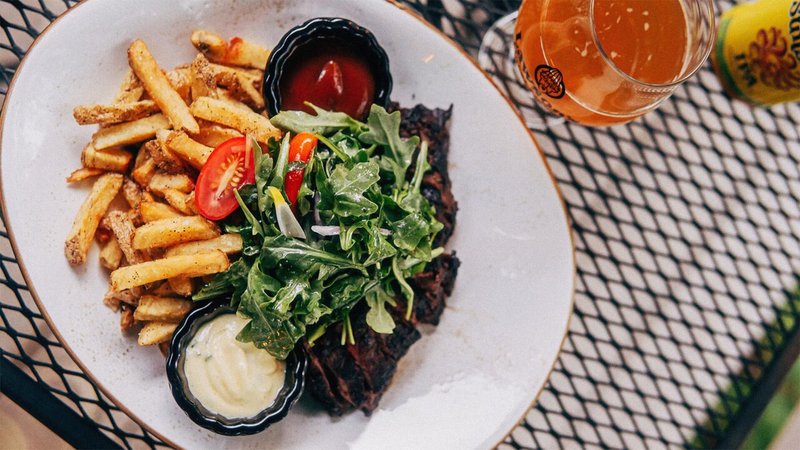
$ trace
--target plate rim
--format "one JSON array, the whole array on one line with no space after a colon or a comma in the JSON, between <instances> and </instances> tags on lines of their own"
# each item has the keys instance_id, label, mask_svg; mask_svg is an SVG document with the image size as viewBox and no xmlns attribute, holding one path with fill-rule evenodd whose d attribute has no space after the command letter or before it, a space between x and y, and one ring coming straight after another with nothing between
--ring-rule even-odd
<instances>
[{"instance_id":1,"label":"plate rim","mask_svg":"<svg viewBox=\"0 0 800 450\"><path fill-rule=\"evenodd\" d=\"M0 114L0 209L10 244L23 279L33 300L51 331L69 356L102 394L144 430L174 448L183 448L157 431L134 413L113 395L110 391L88 368L72 349L60 333L40 299L35 287L31 281L17 245L13 229L8 221L2 167L3 136L8 100L30 54L46 35L65 17L87 3L96 3L101 0L85 0L70 7L48 24L29 46L16 68L8 87ZM523 414L515 423L491 448L496 448L508 438L538 401L548 384L556 365L559 360L569 333L569 329L574 316L577 280L577 271L576 248L573 225L562 191L542 149L518 108L500 88L494 80L456 41L429 22L418 12L396 0L383 0L427 27L451 46L470 64L478 70L505 102L520 122L534 146L554 188L563 212L571 251L572 273L570 291L570 301L563 334L558 349L541 386Z\"/></svg>"}]
</instances>

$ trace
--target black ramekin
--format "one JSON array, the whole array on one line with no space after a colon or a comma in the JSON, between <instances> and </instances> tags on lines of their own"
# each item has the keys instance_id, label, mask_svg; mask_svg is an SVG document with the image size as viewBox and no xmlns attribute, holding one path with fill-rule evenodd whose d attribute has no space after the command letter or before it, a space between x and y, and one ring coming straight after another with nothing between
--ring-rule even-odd
<instances>
[{"instance_id":1,"label":"black ramekin","mask_svg":"<svg viewBox=\"0 0 800 450\"><path fill-rule=\"evenodd\" d=\"M286 360L286 371L284 385L279 392L275 401L271 406L255 416L248 418L230 419L207 410L192 394L182 368L185 360L185 350L200 326L219 315L234 313L236 309L218 302L210 302L189 313L175 330L171 343L166 365L167 373L173 396L178 404L194 422L205 428L224 435L247 435L261 432L270 425L284 418L294 403L299 399L304 387L304 379L307 363L306 357L302 351L295 349Z\"/></svg>"},{"instance_id":2,"label":"black ramekin","mask_svg":"<svg viewBox=\"0 0 800 450\"><path fill-rule=\"evenodd\" d=\"M282 102L280 88L281 80L288 62L306 45L316 45L325 40L335 40L350 47L368 63L375 80L375 94L373 103L387 107L393 84L387 54L370 31L349 20L341 18L315 18L293 28L287 32L272 50L264 72L263 85L263 94L269 116L275 116L280 110Z\"/></svg>"}]
</instances>

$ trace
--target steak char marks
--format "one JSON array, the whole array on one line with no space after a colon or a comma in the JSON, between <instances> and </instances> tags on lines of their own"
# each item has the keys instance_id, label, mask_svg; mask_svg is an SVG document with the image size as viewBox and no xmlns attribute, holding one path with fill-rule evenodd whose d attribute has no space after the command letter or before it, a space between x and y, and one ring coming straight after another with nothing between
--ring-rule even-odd
<instances>
[{"instance_id":1,"label":"steak char marks","mask_svg":"<svg viewBox=\"0 0 800 450\"><path fill-rule=\"evenodd\" d=\"M394 308L387 306L396 324L393 334L378 334L366 324L366 303L361 301L351 315L355 345L340 345L341 324L329 327L325 334L316 341L313 347L305 347L309 362L306 378L306 389L331 415L340 415L358 409L369 415L378 405L396 370L398 362L421 336L416 327L419 323L437 324L445 306L445 298L451 294L460 262L454 253L445 253L428 264L424 270L408 281L416 293L411 320L404 320L405 302L401 297ZM424 176L421 191L436 209L436 218L445 226L435 239L434 246L444 246L449 239L455 226L457 204L451 191L451 183L447 168L449 145L449 132L447 126L453 109L429 109L422 105L402 110L394 103L389 110L400 110L402 115L401 137L416 135L429 142L429 162L432 170Z\"/></svg>"}]
</instances>

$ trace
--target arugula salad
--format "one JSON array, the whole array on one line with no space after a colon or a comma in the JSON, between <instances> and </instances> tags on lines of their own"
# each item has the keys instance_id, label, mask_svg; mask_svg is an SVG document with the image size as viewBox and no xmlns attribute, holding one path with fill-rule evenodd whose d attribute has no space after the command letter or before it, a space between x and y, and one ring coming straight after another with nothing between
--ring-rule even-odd
<instances>
[{"instance_id":1,"label":"arugula salad","mask_svg":"<svg viewBox=\"0 0 800 450\"><path fill-rule=\"evenodd\" d=\"M411 316L414 293L407 280L424 269L425 265L444 251L433 247L433 239L443 226L435 218L435 209L419 191L423 176L429 169L427 144L416 137L402 139L399 133L401 117L399 112L390 113L374 104L365 123L339 112L331 112L309 105L317 115L299 111L284 111L273 117L271 123L285 132L281 141L271 140L266 153L251 140L255 170L255 183L245 185L234 194L245 220L226 219L220 223L227 233L239 233L243 240L242 256L224 272L217 275L192 298L197 301L230 296L231 305L250 320L237 337L240 341L250 342L283 360L304 336L311 346L333 324L342 322L341 343L354 343L351 312L360 301L367 303L366 322L377 333L392 333L395 325L386 305L396 306L396 298L405 301L406 318Z\"/></svg>"}]
</instances>

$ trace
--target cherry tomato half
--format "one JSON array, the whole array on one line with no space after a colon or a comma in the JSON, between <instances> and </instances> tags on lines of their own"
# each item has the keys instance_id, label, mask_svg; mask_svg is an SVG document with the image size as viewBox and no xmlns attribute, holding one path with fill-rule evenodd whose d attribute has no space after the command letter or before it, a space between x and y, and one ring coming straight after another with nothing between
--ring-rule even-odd
<instances>
[{"instance_id":1,"label":"cherry tomato half","mask_svg":"<svg viewBox=\"0 0 800 450\"><path fill-rule=\"evenodd\" d=\"M314 149L317 145L318 141L317 137L311 133L303 132L298 134L291 140L288 158L289 162L300 161L306 163L308 162Z\"/></svg>"},{"instance_id":2,"label":"cherry tomato half","mask_svg":"<svg viewBox=\"0 0 800 450\"><path fill-rule=\"evenodd\" d=\"M233 192L244 185L255 183L255 161L252 148L246 148L246 137L237 137L224 142L213 151L202 168L198 177L195 190L195 200L198 211L203 216L211 220L219 220L226 217L238 208L238 204ZM249 163L245 164L245 159L249 157Z\"/></svg>"},{"instance_id":3,"label":"cherry tomato half","mask_svg":"<svg viewBox=\"0 0 800 450\"><path fill-rule=\"evenodd\" d=\"M288 158L290 162L301 162L306 163L310 160L313 150L317 146L318 140L314 134L304 132L298 134L291 140ZM284 189L290 204L294 205L300 189L304 175L304 168L287 171L284 181Z\"/></svg>"}]
</instances>

